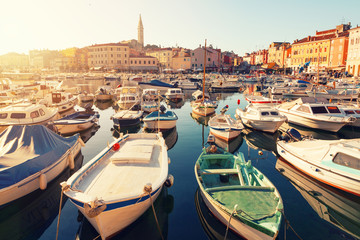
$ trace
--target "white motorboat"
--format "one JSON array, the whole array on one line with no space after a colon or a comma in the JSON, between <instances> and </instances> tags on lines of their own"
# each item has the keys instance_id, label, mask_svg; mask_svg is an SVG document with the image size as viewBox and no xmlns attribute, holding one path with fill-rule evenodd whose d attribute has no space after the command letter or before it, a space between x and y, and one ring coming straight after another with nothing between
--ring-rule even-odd
<instances>
[{"instance_id":1,"label":"white motorboat","mask_svg":"<svg viewBox=\"0 0 360 240\"><path fill-rule=\"evenodd\" d=\"M160 104L159 100L160 96L157 90L155 89L143 89L142 99L141 104L141 110L147 113L151 113L151 112L159 110Z\"/></svg>"},{"instance_id":2,"label":"white motorboat","mask_svg":"<svg viewBox=\"0 0 360 240\"><path fill-rule=\"evenodd\" d=\"M283 102L282 100L278 99L274 99L262 96L258 96L252 95L250 96L246 96L246 101L253 104L279 104Z\"/></svg>"},{"instance_id":3,"label":"white motorboat","mask_svg":"<svg viewBox=\"0 0 360 240\"><path fill-rule=\"evenodd\" d=\"M311 177L330 186L337 188L355 195L360 196L360 169L359 167L360 157L359 153L360 149L360 139L352 139L328 140L304 139L304 140L292 142L292 141L277 141L277 151L279 155L296 168Z\"/></svg>"},{"instance_id":4,"label":"white motorboat","mask_svg":"<svg viewBox=\"0 0 360 240\"><path fill-rule=\"evenodd\" d=\"M287 117L289 122L298 125L311 128L324 130L333 132L337 132L344 126L355 121L355 118L346 115L341 113L341 112L336 104L328 103L326 99L321 99L308 97L304 97L291 102L284 103L276 107L279 111Z\"/></svg>"},{"instance_id":5,"label":"white motorboat","mask_svg":"<svg viewBox=\"0 0 360 240\"><path fill-rule=\"evenodd\" d=\"M0 148L2 149L0 159L0 205L3 205L26 195L38 189L46 189L48 183L54 179L68 167L74 169L74 157L79 153L81 148L84 144L79 135L63 138L45 127L41 125L26 126L26 125L10 126L0 134Z\"/></svg>"},{"instance_id":6,"label":"white motorboat","mask_svg":"<svg viewBox=\"0 0 360 240\"><path fill-rule=\"evenodd\" d=\"M136 134L128 134L117 139L70 177L67 181L62 183L62 188L64 193L78 209L83 214L99 233L102 239L106 239L127 227L144 213L156 199L162 189L164 183L168 177L168 162L169 162L166 145L161 133L138 133Z\"/></svg>"},{"instance_id":7,"label":"white motorboat","mask_svg":"<svg viewBox=\"0 0 360 240\"><path fill-rule=\"evenodd\" d=\"M7 106L0 109L0 133L9 126L16 125L26 125L45 124L49 122L58 118L59 116L57 108L48 108L44 105L40 104L34 104L27 102Z\"/></svg>"},{"instance_id":8,"label":"white motorboat","mask_svg":"<svg viewBox=\"0 0 360 240\"><path fill-rule=\"evenodd\" d=\"M165 94L166 99L173 102L178 102L183 100L184 98L184 94L181 88L169 88Z\"/></svg>"},{"instance_id":9,"label":"white motorboat","mask_svg":"<svg viewBox=\"0 0 360 240\"><path fill-rule=\"evenodd\" d=\"M117 101L117 105L118 105L120 109L130 109L136 106L136 105L140 105L141 100L140 97L140 89L137 87L120 87L122 88L118 88L117 92L119 92L119 100Z\"/></svg>"},{"instance_id":10,"label":"white motorboat","mask_svg":"<svg viewBox=\"0 0 360 240\"><path fill-rule=\"evenodd\" d=\"M58 108L58 113L62 113L74 108L74 107L77 102L77 97L76 97L70 93L66 92L52 92L50 93L45 95L45 97L39 101L40 104L44 104L48 107L54 107Z\"/></svg>"},{"instance_id":11,"label":"white motorboat","mask_svg":"<svg viewBox=\"0 0 360 240\"><path fill-rule=\"evenodd\" d=\"M290 182L319 216L322 219L344 231L352 235L356 239L360 238L360 197L357 197L323 184L299 171L290 164L281 158L279 158L276 163L275 167L283 176L287 178Z\"/></svg>"},{"instance_id":12,"label":"white motorboat","mask_svg":"<svg viewBox=\"0 0 360 240\"><path fill-rule=\"evenodd\" d=\"M243 110L237 107L235 116L237 119L241 119L242 123L246 126L253 129L272 133L276 132L283 123L287 120L286 116L280 114L278 110L271 106L261 105L256 105L250 104Z\"/></svg>"},{"instance_id":13,"label":"white motorboat","mask_svg":"<svg viewBox=\"0 0 360 240\"><path fill-rule=\"evenodd\" d=\"M225 107L227 108L223 108L222 113L217 115L213 117L209 120L208 124L210 128L210 133L214 135L216 137L222 139L226 141L229 141L237 137L241 132L241 131L244 127L241 122L234 119L230 117L230 115L225 114L226 111L228 106Z\"/></svg>"}]
</instances>

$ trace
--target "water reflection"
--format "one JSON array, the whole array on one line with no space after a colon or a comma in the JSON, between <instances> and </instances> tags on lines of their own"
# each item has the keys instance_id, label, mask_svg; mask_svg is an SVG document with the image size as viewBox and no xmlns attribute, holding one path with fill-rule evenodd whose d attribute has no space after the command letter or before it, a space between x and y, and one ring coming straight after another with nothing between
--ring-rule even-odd
<instances>
[{"instance_id":1,"label":"water reflection","mask_svg":"<svg viewBox=\"0 0 360 240\"><path fill-rule=\"evenodd\" d=\"M328 132L330 131L325 131L317 130L300 126L290 123L283 123L279 129L279 131L284 132L291 128L295 128L301 135L306 136L311 136L315 139L330 140L334 140L339 139L339 138L336 133Z\"/></svg>"},{"instance_id":2,"label":"water reflection","mask_svg":"<svg viewBox=\"0 0 360 240\"><path fill-rule=\"evenodd\" d=\"M113 105L113 102L111 101L102 102L100 101L95 101L95 105L98 109L103 110L105 110L109 108Z\"/></svg>"},{"instance_id":3,"label":"water reflection","mask_svg":"<svg viewBox=\"0 0 360 240\"><path fill-rule=\"evenodd\" d=\"M86 130L81 132L80 135L80 136L84 143L86 143L91 137L95 135L95 134L98 130L100 127L100 125L96 124L95 123L92 127Z\"/></svg>"},{"instance_id":4,"label":"water reflection","mask_svg":"<svg viewBox=\"0 0 360 240\"><path fill-rule=\"evenodd\" d=\"M162 130L163 137L168 148L168 150L169 150L174 147L178 139L178 135L176 125L175 127L167 130ZM144 129L145 132L157 132L157 130L153 130L146 128L148 129Z\"/></svg>"},{"instance_id":5,"label":"water reflection","mask_svg":"<svg viewBox=\"0 0 360 240\"><path fill-rule=\"evenodd\" d=\"M180 100L179 102L175 102L167 100L165 100L166 103L168 108L171 109L179 109L183 106L185 102L184 100Z\"/></svg>"},{"instance_id":6,"label":"water reflection","mask_svg":"<svg viewBox=\"0 0 360 240\"><path fill-rule=\"evenodd\" d=\"M342 230L350 234L356 238L360 238L360 197L358 197L342 191L323 184L301 173L283 159L279 158L276 163L276 170L286 177L319 216L321 218Z\"/></svg>"},{"instance_id":7,"label":"water reflection","mask_svg":"<svg viewBox=\"0 0 360 240\"><path fill-rule=\"evenodd\" d=\"M37 190L5 206L0 209L0 239L38 239L51 224L58 215L61 192L60 183L67 180L70 176L82 166L83 156L81 152L75 157L75 167L72 171L70 168L65 169L60 175L48 184L46 190ZM63 207L67 199L68 198L64 198L62 207Z\"/></svg>"},{"instance_id":8,"label":"water reflection","mask_svg":"<svg viewBox=\"0 0 360 240\"><path fill-rule=\"evenodd\" d=\"M235 152L239 149L243 142L243 137L240 135L230 141L225 141L219 138L215 137L215 144L220 147L226 151L231 152L229 153L233 153Z\"/></svg>"},{"instance_id":9,"label":"water reflection","mask_svg":"<svg viewBox=\"0 0 360 240\"><path fill-rule=\"evenodd\" d=\"M264 150L276 152L276 142L279 135L278 131L273 134L268 133L254 130L246 128L242 130L242 132L243 136L248 146L253 149L258 150Z\"/></svg>"},{"instance_id":10,"label":"water reflection","mask_svg":"<svg viewBox=\"0 0 360 240\"><path fill-rule=\"evenodd\" d=\"M133 223L111 239L115 240L120 239L144 239L149 240L154 239L158 240L161 239L154 216L153 211L151 206L144 214ZM174 205L174 197L168 193L166 187L164 187L158 197L154 204L155 211L164 239L167 239L168 231L168 215L172 212ZM100 236L86 218L82 217L82 222L80 226L76 235L76 240L85 240L94 239Z\"/></svg>"},{"instance_id":11,"label":"water reflection","mask_svg":"<svg viewBox=\"0 0 360 240\"><path fill-rule=\"evenodd\" d=\"M195 121L196 119L196 122L202 125L208 126L208 123L211 117L215 116L215 114L208 116L202 116L192 112L191 111L190 115Z\"/></svg>"},{"instance_id":12,"label":"water reflection","mask_svg":"<svg viewBox=\"0 0 360 240\"><path fill-rule=\"evenodd\" d=\"M204 231L209 239L214 240L224 239L226 231L226 226L219 221L211 212L207 207L204 202L204 201L201 196L199 189L197 189L195 193L195 197L194 198L196 210L200 221ZM237 235L230 230L229 229L226 240L227 239L242 239Z\"/></svg>"}]
</instances>

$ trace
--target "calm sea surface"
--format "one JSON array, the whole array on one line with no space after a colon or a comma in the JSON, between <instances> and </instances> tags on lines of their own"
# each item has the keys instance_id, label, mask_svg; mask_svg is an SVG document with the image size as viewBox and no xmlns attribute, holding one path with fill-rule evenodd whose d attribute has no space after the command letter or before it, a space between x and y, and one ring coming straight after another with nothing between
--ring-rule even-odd
<instances>
[{"instance_id":1,"label":"calm sea surface","mask_svg":"<svg viewBox=\"0 0 360 240\"><path fill-rule=\"evenodd\" d=\"M308 178L290 167L284 162L277 159L273 153L276 149L276 140L278 134L273 135L245 129L240 137L228 144L220 141L218 143L235 153L242 152L247 160L251 160L252 164L270 179L279 191L283 199L286 218L296 233L303 239L356 239L352 234L360 236L360 199L330 189ZM208 119L192 116L190 102L191 92L187 92L185 101L179 104L163 104L175 111L179 118L176 128L163 134L169 147L168 154L171 160L169 167L169 173L173 175L175 180L172 187L164 190L155 203L155 208L164 239L223 239L226 228L211 215L198 194L198 187L194 173L194 165L208 136L209 130L207 123ZM49 185L47 191L38 191L0 210L0 239L55 239L56 234L60 197L60 188L59 183L66 180L73 173L67 170ZM109 119L115 111L110 104L95 104L94 109L100 112L99 128L95 128L82 134L82 138L86 141L86 146L82 150L82 155L76 160L78 168L90 160L110 142L114 141L113 122ZM62 208L59 230L59 239L94 239L99 235L82 216L78 214L77 208L68 200L64 198L65 202ZM113 239L161 239L151 208L133 224ZM327 139L348 138L360 137L359 129L346 128L335 134L296 127L302 134L311 135L315 138ZM241 93L221 93L211 96L220 100L217 112L225 105L229 105L228 113L233 117L237 106L237 99L241 101L240 107L244 108L248 104ZM76 86L89 92L95 92L101 81L68 81L63 85L70 86ZM289 228L284 232L284 223L277 239L298 239L294 232ZM121 130L131 132L144 130L140 128ZM229 232L228 239L240 239ZM290 127L285 125L282 129Z\"/></svg>"}]
</instances>

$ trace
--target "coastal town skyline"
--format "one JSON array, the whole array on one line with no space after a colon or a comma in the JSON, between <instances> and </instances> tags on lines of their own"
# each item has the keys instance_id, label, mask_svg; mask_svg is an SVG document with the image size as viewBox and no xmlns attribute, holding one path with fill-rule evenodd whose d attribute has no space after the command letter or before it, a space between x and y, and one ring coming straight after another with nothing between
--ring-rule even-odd
<instances>
[{"instance_id":1,"label":"coastal town skyline","mask_svg":"<svg viewBox=\"0 0 360 240\"><path fill-rule=\"evenodd\" d=\"M334 1L304 1L300 4L278 1L274 3L259 1L252 3L241 1L229 1L223 2L211 1L190 3L185 1L170 7L167 1L163 1L134 3L122 1L85 1L75 2L65 1L57 3L39 0L31 2L21 1L13 1L3 5L4 13L0 18L0 28L3 36L0 54L12 52L27 54L32 49L47 49L56 50L76 47L80 48L97 44L116 42L133 39L137 39L137 26L140 13L144 24L144 45L150 44L158 45L162 47L181 47L192 49L204 44L204 39L208 39L208 43L225 51L232 51L240 55L250 52L268 48L270 42L292 42L322 30L330 29L339 24L351 23L354 28L360 23L360 16L355 12L360 6L359 1L346 1L346 5L352 7L340 8L338 3ZM18 11L18 17L14 18L14 10ZM18 8L20 3L23 8Z\"/></svg>"}]
</instances>

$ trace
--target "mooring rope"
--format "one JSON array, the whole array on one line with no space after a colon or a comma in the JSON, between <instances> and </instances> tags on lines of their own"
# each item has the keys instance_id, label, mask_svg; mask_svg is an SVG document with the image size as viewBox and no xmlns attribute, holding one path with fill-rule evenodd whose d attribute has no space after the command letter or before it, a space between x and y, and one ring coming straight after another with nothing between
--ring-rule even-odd
<instances>
[{"instance_id":1,"label":"mooring rope","mask_svg":"<svg viewBox=\"0 0 360 240\"><path fill-rule=\"evenodd\" d=\"M63 194L63 189L61 189L60 205L59 206L59 214L57 224L56 239L57 240L58 240L58 236L59 230L60 219L62 207L61 208L62 204Z\"/></svg>"},{"instance_id":2,"label":"mooring rope","mask_svg":"<svg viewBox=\"0 0 360 240\"><path fill-rule=\"evenodd\" d=\"M302 239L293 228L290 224L290 223L287 219L285 215L283 208L281 211L280 209L280 211L284 217L285 230L283 231L285 231L285 235L283 236L285 236L285 240L286 240L286 231L289 226L291 229L300 240L302 240Z\"/></svg>"},{"instance_id":3,"label":"mooring rope","mask_svg":"<svg viewBox=\"0 0 360 240\"><path fill-rule=\"evenodd\" d=\"M157 217L154 206L151 195L151 192L148 192L152 207L153 212L156 222L158 230L160 234L162 240L164 240L164 238L162 234L162 233Z\"/></svg>"},{"instance_id":4,"label":"mooring rope","mask_svg":"<svg viewBox=\"0 0 360 240\"><path fill-rule=\"evenodd\" d=\"M236 209L238 205L236 204L234 207L233 211L230 216L229 220L227 224L226 232L225 233L224 240L226 240L227 236L230 223L231 219L233 215L236 211Z\"/></svg>"}]
</instances>

